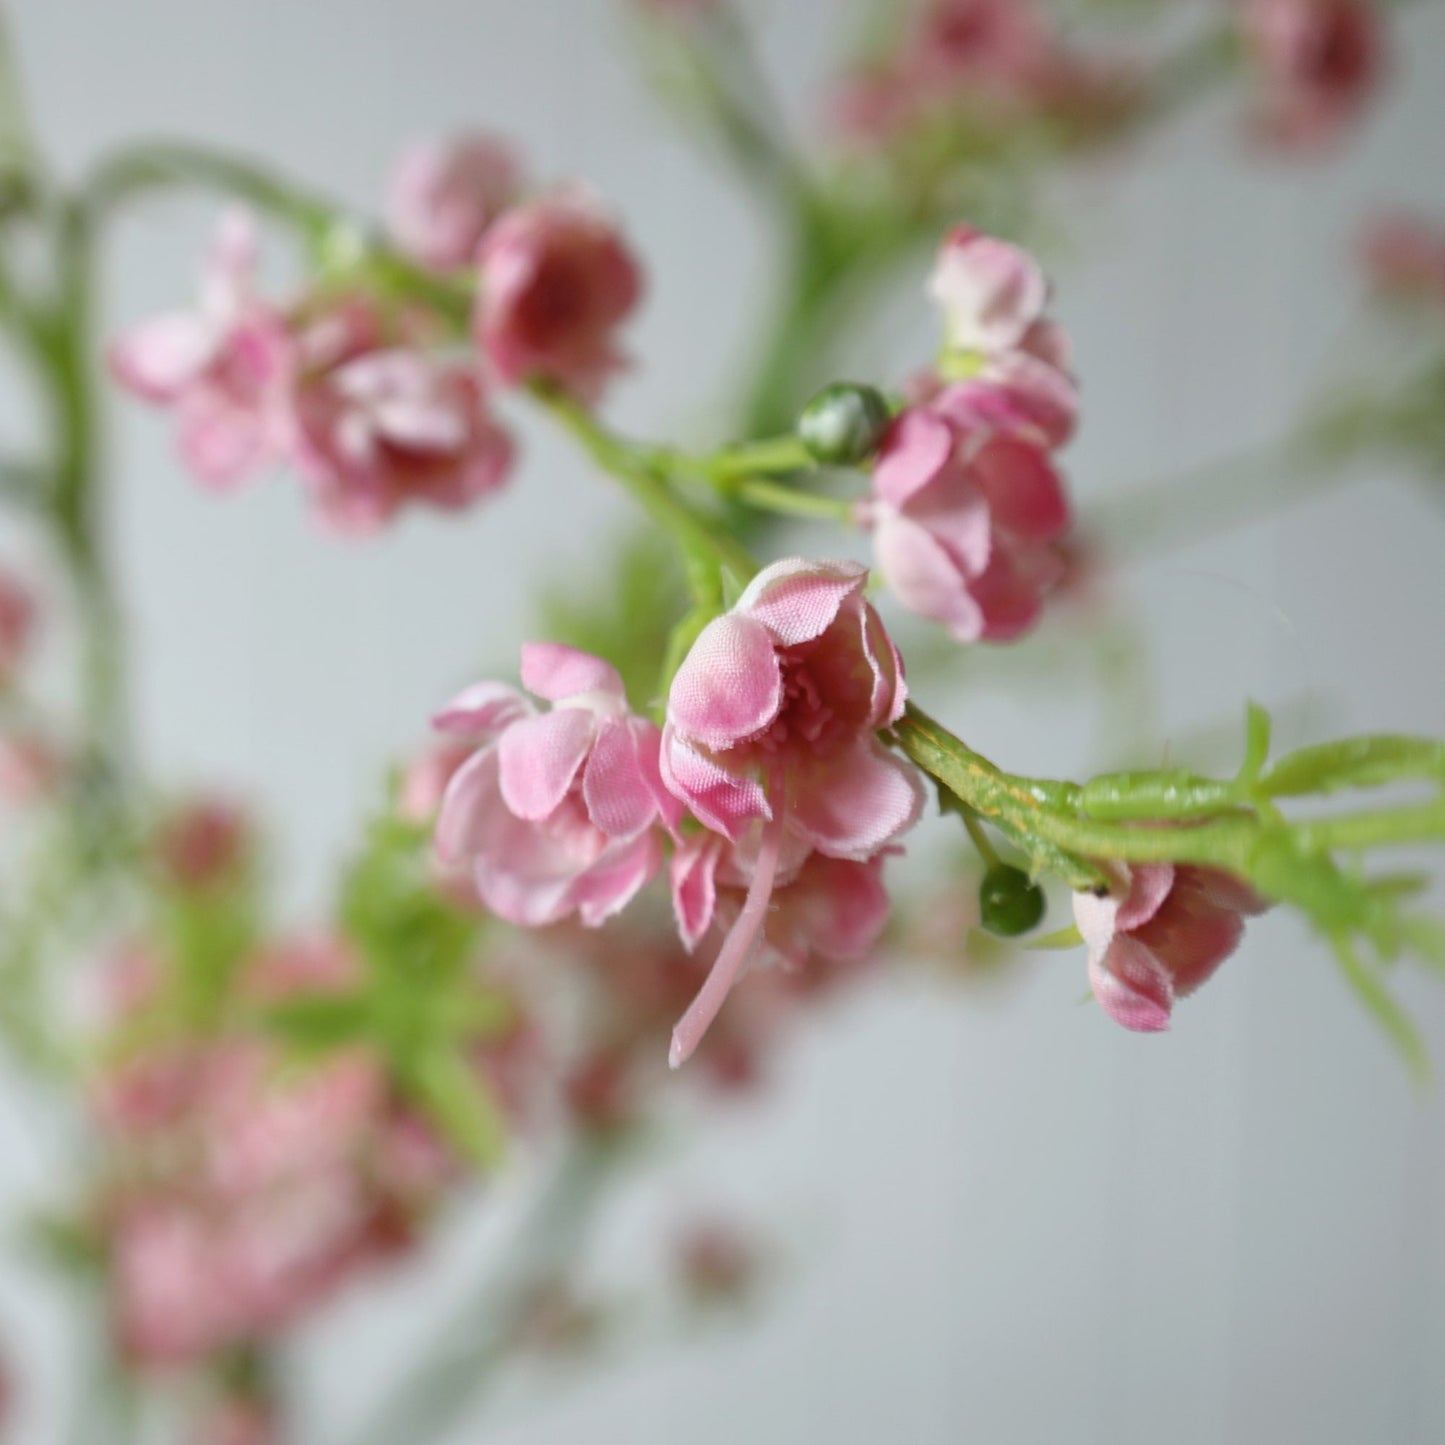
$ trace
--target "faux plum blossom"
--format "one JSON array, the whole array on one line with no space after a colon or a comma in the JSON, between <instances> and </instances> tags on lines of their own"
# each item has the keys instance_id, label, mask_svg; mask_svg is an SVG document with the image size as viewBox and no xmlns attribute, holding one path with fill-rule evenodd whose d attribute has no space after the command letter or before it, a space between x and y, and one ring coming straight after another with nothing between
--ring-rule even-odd
<instances>
[{"instance_id":1,"label":"faux plum blossom","mask_svg":"<svg viewBox=\"0 0 1445 1445\"><path fill-rule=\"evenodd\" d=\"M594 401L626 361L615 340L615 331L634 309L642 294L641 270L617 228L588 194L574 190L538 199L511 211L489 229L479 249L480 286L473 322L474 336L498 379L510 385L538 379L555 383L583 400Z\"/></svg>"},{"instance_id":2,"label":"faux plum blossom","mask_svg":"<svg viewBox=\"0 0 1445 1445\"><path fill-rule=\"evenodd\" d=\"M1045 593L1061 573L1061 561L1051 544L1067 530L1071 516L1061 477L1037 437L978 425L967 431L936 409L913 408L899 415L885 438L875 465L873 497L859 506L860 522L873 529L878 566L890 588L908 610L943 623L958 641L1008 641L1020 635L1037 621Z\"/></svg>"},{"instance_id":3,"label":"faux plum blossom","mask_svg":"<svg viewBox=\"0 0 1445 1445\"><path fill-rule=\"evenodd\" d=\"M224 216L203 267L199 300L194 310L167 313L137 324L117 337L109 352L110 366L120 384L146 400L176 409L180 453L188 469L209 487L227 488L282 458L292 438L289 393L295 366L295 349L286 318L254 293L257 245L254 223L246 212L233 211Z\"/></svg>"},{"instance_id":4,"label":"faux plum blossom","mask_svg":"<svg viewBox=\"0 0 1445 1445\"><path fill-rule=\"evenodd\" d=\"M663 786L658 767L660 736L655 725L629 711L621 679L612 665L587 653L556 644L528 644L522 650L521 676L525 689L554 705L542 711L520 692L500 683L480 683L460 694L434 720L439 731L476 740L480 746L447 784L435 830L438 853L444 863L469 866L481 900L502 918L527 927L555 923L573 913L595 927L620 910L656 872L662 860L661 829L676 827L682 808Z\"/></svg>"},{"instance_id":5,"label":"faux plum blossom","mask_svg":"<svg viewBox=\"0 0 1445 1445\"><path fill-rule=\"evenodd\" d=\"M1385 66L1383 21L1371 0L1243 0L1245 33L1261 73L1256 123L1262 138L1281 147L1310 148L1329 143L1358 118L1381 84Z\"/></svg>"},{"instance_id":6,"label":"faux plum blossom","mask_svg":"<svg viewBox=\"0 0 1445 1445\"><path fill-rule=\"evenodd\" d=\"M1226 873L1209 868L1161 863L1123 869L1124 887L1104 897L1085 892L1074 895L1074 917L1088 947L1089 980L1096 999L1110 1017L1129 1030L1148 1032L1167 1030L1174 1002L1201 987L1236 949L1243 935L1245 916L1263 912L1268 905L1248 887Z\"/></svg>"},{"instance_id":7,"label":"faux plum blossom","mask_svg":"<svg viewBox=\"0 0 1445 1445\"><path fill-rule=\"evenodd\" d=\"M449 271L470 265L486 229L519 197L521 170L511 148L489 135L471 133L415 143L402 154L392 174L388 192L387 229L398 248L426 266Z\"/></svg>"},{"instance_id":8,"label":"faux plum blossom","mask_svg":"<svg viewBox=\"0 0 1445 1445\"><path fill-rule=\"evenodd\" d=\"M691 1055L743 969L763 928L776 880L789 875L810 851L860 863L876 856L917 820L924 793L914 768L885 749L876 733L901 717L907 696L900 659L876 613L863 596L868 569L850 561L816 562L787 558L761 570L730 611L705 627L676 674L670 691L662 747L662 772L667 785L703 824L749 851L753 867L744 902L702 990L675 1031L670 1058L675 1067Z\"/></svg>"},{"instance_id":9,"label":"faux plum blossom","mask_svg":"<svg viewBox=\"0 0 1445 1445\"><path fill-rule=\"evenodd\" d=\"M301 386L296 399L298 461L311 486L321 517L339 533L358 534L378 530L407 504L422 503L449 511L461 510L503 485L514 457L511 439L490 414L480 380L468 364L439 362L422 351L400 348L362 353Z\"/></svg>"},{"instance_id":10,"label":"faux plum blossom","mask_svg":"<svg viewBox=\"0 0 1445 1445\"><path fill-rule=\"evenodd\" d=\"M771 905L754 948L753 963L800 971L812 960L848 962L866 959L877 943L889 918L890 902L882 881L882 854L861 862L812 852L789 874L775 879ZM726 839L712 832L693 835L675 850L670 871L679 934L690 951L713 929L730 930L741 914L753 870Z\"/></svg>"}]
</instances>

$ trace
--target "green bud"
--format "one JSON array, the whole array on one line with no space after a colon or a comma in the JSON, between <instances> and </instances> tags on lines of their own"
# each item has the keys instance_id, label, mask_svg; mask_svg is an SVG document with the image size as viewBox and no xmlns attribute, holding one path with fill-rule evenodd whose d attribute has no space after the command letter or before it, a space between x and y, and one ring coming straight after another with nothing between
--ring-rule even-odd
<instances>
[{"instance_id":1,"label":"green bud","mask_svg":"<svg viewBox=\"0 0 1445 1445\"><path fill-rule=\"evenodd\" d=\"M826 465L849 466L864 462L875 452L891 419L887 401L876 388L840 382L827 386L813 397L799 415L796 426L797 435L813 458Z\"/></svg>"},{"instance_id":2,"label":"green bud","mask_svg":"<svg viewBox=\"0 0 1445 1445\"><path fill-rule=\"evenodd\" d=\"M1045 897L1042 889L1030 880L1022 870L1006 864L995 864L985 873L979 892L981 926L989 932L1006 937L1014 937L1032 930L1042 919L1045 909Z\"/></svg>"}]
</instances>

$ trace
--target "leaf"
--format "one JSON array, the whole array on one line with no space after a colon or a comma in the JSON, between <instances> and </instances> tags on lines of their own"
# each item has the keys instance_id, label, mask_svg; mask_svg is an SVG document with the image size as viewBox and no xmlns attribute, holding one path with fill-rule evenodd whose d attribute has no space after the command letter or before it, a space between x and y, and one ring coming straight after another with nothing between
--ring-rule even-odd
<instances>
[{"instance_id":1,"label":"leaf","mask_svg":"<svg viewBox=\"0 0 1445 1445\"><path fill-rule=\"evenodd\" d=\"M1251 700L1247 706L1244 756L1239 773L1239 781L1251 784L1257 779L1268 757L1272 731L1272 720L1268 710Z\"/></svg>"},{"instance_id":2,"label":"leaf","mask_svg":"<svg viewBox=\"0 0 1445 1445\"><path fill-rule=\"evenodd\" d=\"M457 1148L479 1166L490 1169L498 1164L505 1152L507 1126L494 1096L476 1071L456 1050L439 1049L430 1052L418 1062L407 1081L417 1096L416 1100Z\"/></svg>"},{"instance_id":3,"label":"leaf","mask_svg":"<svg viewBox=\"0 0 1445 1445\"><path fill-rule=\"evenodd\" d=\"M1069 925L1054 932L1028 941L1019 945L1028 951L1043 951L1066 950L1082 946L1085 941L1076 925Z\"/></svg>"}]
</instances>

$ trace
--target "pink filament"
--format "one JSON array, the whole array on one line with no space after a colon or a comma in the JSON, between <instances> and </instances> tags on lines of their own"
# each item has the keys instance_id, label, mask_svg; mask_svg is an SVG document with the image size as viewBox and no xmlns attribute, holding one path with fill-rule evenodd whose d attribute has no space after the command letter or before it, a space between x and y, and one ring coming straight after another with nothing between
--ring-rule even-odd
<instances>
[{"instance_id":1,"label":"pink filament","mask_svg":"<svg viewBox=\"0 0 1445 1445\"><path fill-rule=\"evenodd\" d=\"M780 797L775 804L774 815L764 828L755 870L740 914L722 945L712 969L697 995L673 1031L669 1054L669 1067L675 1070L690 1058L716 1017L748 959L766 918L780 855L785 819L785 811Z\"/></svg>"}]
</instances>

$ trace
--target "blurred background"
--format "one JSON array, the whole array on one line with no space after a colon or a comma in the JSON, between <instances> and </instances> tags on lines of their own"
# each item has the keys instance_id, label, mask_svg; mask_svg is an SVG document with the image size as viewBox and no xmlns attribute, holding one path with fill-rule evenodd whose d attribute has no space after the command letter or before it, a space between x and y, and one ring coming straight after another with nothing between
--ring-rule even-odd
<instances>
[{"instance_id":1,"label":"blurred background","mask_svg":"<svg viewBox=\"0 0 1445 1445\"><path fill-rule=\"evenodd\" d=\"M616 1345L566 1371L515 1372L444 1438L462 1443L871 1441L1417 1443L1445 1439L1445 1116L1438 1087L1416 1091L1300 923L1272 915L1163 1039L1128 1035L1079 1003L1086 985L1079 953L1044 954L983 981L909 972L875 978L810 1019L789 1042L766 1092L668 1136L604 1209L587 1269L624 1293L678 1217L719 1212L764 1226L775 1265L760 1298L730 1321ZM121 138L177 134L250 152L372 213L395 154L415 137L471 125L512 136L538 176L582 175L609 201L648 265L648 299L629 341L637 361L607 413L634 434L718 441L777 287L776 233L752 200L646 91L619 5L601 0L256 0L199 6L179 0L13 0L7 8L39 132L58 170L73 175ZM621 533L628 508L558 436L514 409L526 456L508 492L460 521L416 514L374 541L344 545L319 533L294 488L268 484L219 500L186 480L163 417L114 405L112 531L129 621L139 746L173 780L226 785L272 820L285 911L320 909L388 764L418 744L433 709L472 677L510 670L518 641L534 632L539 577L606 573L601 540ZM1082 382L1082 427L1066 458L1080 508L1272 442L1322 384L1369 369L1358 240L1364 221L1386 207L1444 212L1445 12L1417 3L1394 12L1391 88L1340 151L1288 165L1243 143L1237 97L1214 97L1132 146L1073 167L1049 188L1047 258ZM1445 509L1404 473L1377 462L1262 520L1146 557L1112 585L1148 662L1142 691L1089 664L1066 634L1036 667L938 663L914 685L925 706L1006 767L1049 775L1164 758L1171 743L1218 725L1230 758L1246 697L1278 709L1283 745L1348 730L1445 728ZM464 1300L537 1181L524 1155L498 1184L470 1192L404 1267L355 1286L300 1331L293 1386L305 1445L351 1441L419 1344ZM67 1439L67 1401L90 1386L80 1311L18 1246L0 1263L0 1326L24 1407L15 1438L38 1445ZM121 224L104 258L106 331L186 297L217 207L196 197L150 200ZM748 5L774 87L799 133L821 130L819 96L837 56L841 0ZM0 1082L0 1201L10 1233L62 1188L71 1139L35 1088L16 1072ZM903 377L934 344L923 261L846 352L853 374ZM1445 1050L1445 997L1425 978L1399 983L1438 1059ZM935 818L912 846L942 851L953 831Z\"/></svg>"}]
</instances>

